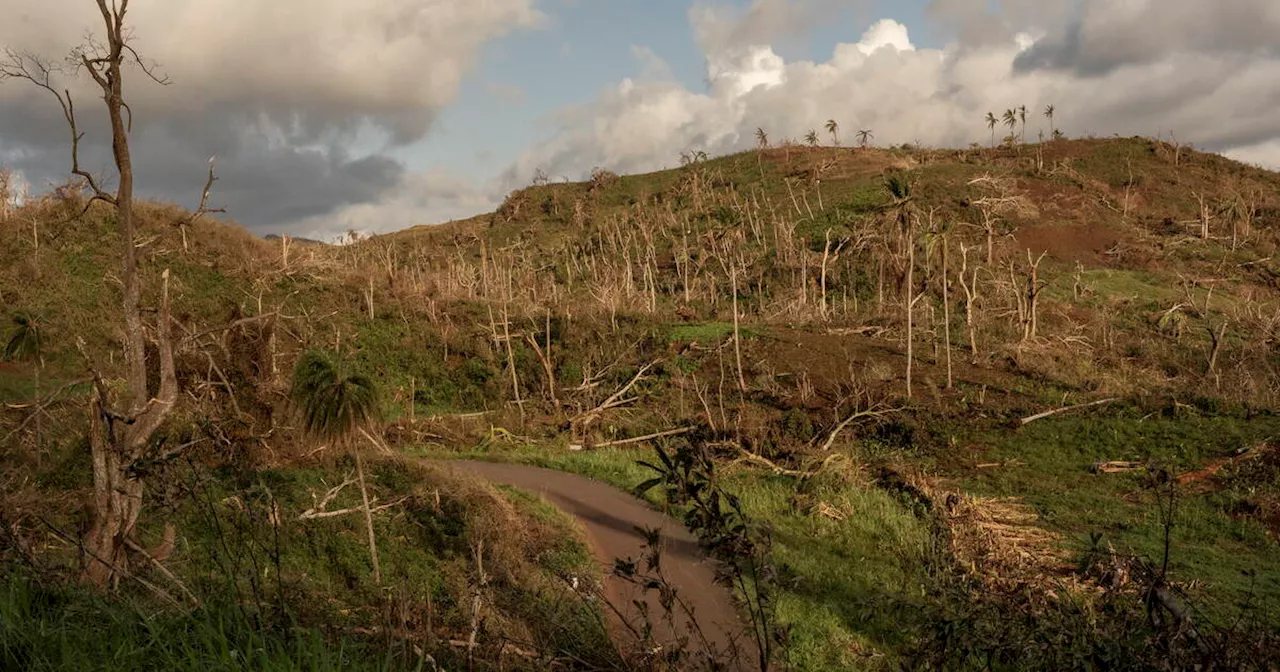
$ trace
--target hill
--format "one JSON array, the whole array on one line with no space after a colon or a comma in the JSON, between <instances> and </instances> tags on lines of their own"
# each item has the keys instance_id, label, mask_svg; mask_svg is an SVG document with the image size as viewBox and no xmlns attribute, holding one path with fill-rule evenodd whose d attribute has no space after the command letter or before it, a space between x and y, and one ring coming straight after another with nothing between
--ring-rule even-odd
<instances>
[{"instance_id":1,"label":"hill","mask_svg":"<svg viewBox=\"0 0 1280 672\"><path fill-rule=\"evenodd\" d=\"M236 477L216 482L243 500L251 483L303 479L293 498L318 495L342 469L306 443L289 405L289 372L304 350L330 350L381 389L387 474L410 457L456 455L554 465L632 488L647 477L635 461L652 456L650 434L709 456L751 519L771 530L777 618L791 628L784 659L795 669L1029 662L1028 642L1040 642L1038 665L1059 668L1079 655L1120 665L1149 664L1145 646L1170 635L1144 620L1142 601L1156 585L1195 607L1196 641L1180 633L1170 645L1189 656L1238 619L1252 628L1245 655L1275 633L1278 615L1256 607L1280 600L1280 429L1276 329L1280 321L1280 175L1147 138L1070 140L981 150L861 149L786 146L716 158L687 157L679 169L629 177L598 170L587 183L537 184L512 193L495 213L446 225L414 228L340 247L265 240L205 217L183 230L186 212L153 203L139 208L147 306L157 306L161 271L170 271L183 400L162 441L202 445L198 473L236 466ZM0 368L0 398L6 410L4 510L24 535L14 548L52 543L49 529L32 525L36 511L57 511L59 529L74 529L88 473L80 342L110 376L121 338L111 209L50 197L25 205L0 223L0 279L5 317L35 315L43 328L42 357ZM411 492L426 506L415 476L384 476L376 486L386 500ZM155 534L175 517L157 504L144 521ZM458 582L437 597L461 600L467 589ZM308 588L316 601L341 588L327 584ZM369 578L348 565L347 585L364 585ZM192 577L217 574L195 563L182 567ZM379 534L415 538L389 521ZM183 539L200 525L178 525Z\"/></svg>"}]
</instances>

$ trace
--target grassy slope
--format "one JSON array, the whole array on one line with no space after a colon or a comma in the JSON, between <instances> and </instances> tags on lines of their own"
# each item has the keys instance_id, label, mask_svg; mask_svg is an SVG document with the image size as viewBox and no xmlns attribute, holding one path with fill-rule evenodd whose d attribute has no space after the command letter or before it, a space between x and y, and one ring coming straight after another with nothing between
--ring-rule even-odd
<instances>
[{"instance_id":1,"label":"grassy slope","mask_svg":"<svg viewBox=\"0 0 1280 672\"><path fill-rule=\"evenodd\" d=\"M74 661L78 669L353 669L385 670L418 669L424 650L443 665L460 664L444 640L466 638L474 573L473 543L482 542L491 583L485 594L485 634L603 664L610 663L603 633L581 601L568 596L562 575L592 576L597 570L574 522L545 503L518 494L503 497L486 485L408 463L389 460L369 464L369 493L379 501L404 500L391 511L375 515L383 585L373 581L363 519L357 514L306 521L295 518L353 470L350 458L329 465L212 473L175 467L158 476L169 493L153 492L152 507L174 507L164 518L182 530L181 540L168 565L204 602L188 616L168 612L152 594L108 600L61 585L29 581L17 570L0 590L0 662L15 669L57 670ZM359 492L350 486L326 508L332 511L359 505ZM141 577L172 592L171 584L156 572L141 567ZM162 535L151 524L141 531L144 541ZM52 525L69 524L52 515Z\"/></svg>"},{"instance_id":2,"label":"grassy slope","mask_svg":"<svg viewBox=\"0 0 1280 672\"><path fill-rule=\"evenodd\" d=\"M909 168L921 210L936 207L939 218L975 222L970 181L988 173L1011 177L1036 214L1007 220L999 252L1016 260L1022 243L1047 248L1044 330L1056 337L1082 333L1091 344L1014 352L1005 327L992 319L983 334L985 355L976 367L957 354L958 390L941 391L942 365L925 342L916 345L921 392L902 428L850 431L837 447L864 465L894 464L927 471L978 495L1022 497L1076 551L1090 532L1102 532L1123 551L1155 553L1161 532L1138 476L1088 474L1093 460L1158 457L1185 471L1276 435L1274 417L1256 412L1276 358L1240 363L1232 377L1254 368L1260 381L1250 388L1238 377L1211 391L1202 376L1207 324L1227 316L1239 322L1227 340L1240 355L1265 338L1241 314L1275 311L1269 227L1277 225L1275 203L1263 200L1256 225L1265 234L1236 252L1167 231L1196 217L1192 189L1224 202L1230 195L1280 186L1277 176L1206 155L1188 154L1176 168L1152 141L1134 140L1056 142L1043 150L1052 174L1029 169L1033 150L987 152L772 150L761 163L752 152L714 160L701 167L709 184L756 200L771 219L791 220L816 266L828 233L839 239L888 203L878 182L885 168ZM565 252L607 232L607 222L670 206L703 232L746 229L742 216L722 203L697 209L686 189L691 168L622 178L614 183L549 185L513 195L500 214L444 226L413 229L346 249L296 245L286 268L279 246L209 222L197 223L183 252L168 208L147 207L148 275L172 267L179 318L191 330L283 306L292 338L281 338L281 371L305 345L342 343L358 366L375 375L387 391L388 416L403 415L412 378L416 415L502 408L509 396L505 355L488 341L490 305L440 284L449 259L476 269L483 255L514 246L562 278ZM734 478L755 513L778 529L778 557L797 577L779 609L797 628L791 657L800 669L836 668L910 646L895 610L928 601L924 563L930 532L908 505L859 478L818 486L814 497L847 514L840 522L797 508L792 480L745 472ZM752 386L769 391L747 426L780 426L784 416L795 419L795 437L767 441L777 459L828 427L852 364L859 379L897 390L902 363L897 323L873 313L874 275L859 257L832 273L831 293L860 306L828 325L811 315L770 317L793 281L785 274L760 278L764 292L744 291L745 353ZM696 372L704 385L722 375L719 355L705 349L732 333L726 303L695 298L691 322L674 314L681 302L674 272L675 241L657 237L664 292L657 314L625 304L613 328L578 285L572 322L557 305L552 327L561 387L575 386L592 363L598 368L639 342L626 361L663 357L675 362L645 386L641 411L613 416L600 439L634 435L700 414L681 376ZM88 218L59 226L59 235L36 254L14 221L1 249L4 310L35 310L47 323L46 390L80 374L72 339L82 335L94 352L105 352L114 342L110 253L116 243L105 212L96 209ZM1237 515L1277 491L1264 473L1188 494L1175 541L1174 575L1217 604L1230 605L1250 590L1280 600L1280 545L1259 516ZM526 426L535 448L504 449L480 439L490 452L596 475L627 487L639 479L632 453L616 450L569 456L561 449L569 440L552 416ZM1211 307L1188 318L1177 339L1157 333L1150 316L1186 299L1178 277L1217 277ZM1048 419L1014 432L1006 419L1107 392L1135 398L1133 406ZM9 404L30 398L31 364L0 369L0 393ZM803 180L786 189L785 177L830 156L837 163L821 182L824 210ZM527 399L540 395L539 363L528 346L514 348ZM347 559L328 568L338 573L312 587L317 595L349 589L338 571L360 561L354 540ZM466 431L412 441L464 450L484 435ZM870 325L890 329L884 338L826 334L826 327ZM1190 400L1234 395L1235 401L1184 413L1171 400ZM377 278L376 316L369 320L363 292L369 277ZM45 448L53 459L70 452L75 437L65 435ZM616 387L636 370L623 365L602 383ZM1115 353L1099 346L1108 329L1121 334ZM981 234L961 227L959 236L981 249ZM540 326L539 307L512 307ZM313 478L300 471L271 477L301 483ZM490 420L514 430L516 419L507 411ZM796 382L804 375L815 387L808 402ZM419 290L417 277L433 273L434 290ZM1001 469L977 469L977 463L1016 461ZM1131 217L1120 214L1127 188L1131 193ZM1201 287L1189 290L1192 303L1209 297ZM55 204L37 215L57 222ZM1077 261L1085 295L1075 295ZM1257 584L1239 572L1257 569Z\"/></svg>"}]
</instances>

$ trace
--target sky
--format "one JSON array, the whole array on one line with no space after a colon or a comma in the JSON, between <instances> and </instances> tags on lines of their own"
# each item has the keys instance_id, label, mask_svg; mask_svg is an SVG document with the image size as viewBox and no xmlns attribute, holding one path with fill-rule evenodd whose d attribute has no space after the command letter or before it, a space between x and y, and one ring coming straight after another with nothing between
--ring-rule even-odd
<instances>
[{"instance_id":1,"label":"sky","mask_svg":"<svg viewBox=\"0 0 1280 672\"><path fill-rule=\"evenodd\" d=\"M846 144L860 127L873 130L875 143L957 147L990 140L983 116L1026 104L1030 136L1049 128L1039 110L1055 105L1054 125L1070 136L1162 135L1266 167L1280 166L1280 2L1267 0L362 0L131 0L127 17L136 49L172 81L163 87L131 69L125 91L135 116L132 139L140 195L194 207L212 156L219 174L210 203L253 231L331 239L348 229L383 232L485 213L541 170L553 179L582 179L596 166L629 173L674 167L685 150L721 154L753 147L758 126L776 140L800 137L834 119ZM0 81L0 164L17 172L35 193L67 180L70 134L50 93L13 78ZM15 54L39 54L56 62L102 26L93 0L0 0L0 46ZM83 131L82 164L109 177L111 163L104 114L86 75L66 71L55 84L72 92Z\"/></svg>"}]
</instances>

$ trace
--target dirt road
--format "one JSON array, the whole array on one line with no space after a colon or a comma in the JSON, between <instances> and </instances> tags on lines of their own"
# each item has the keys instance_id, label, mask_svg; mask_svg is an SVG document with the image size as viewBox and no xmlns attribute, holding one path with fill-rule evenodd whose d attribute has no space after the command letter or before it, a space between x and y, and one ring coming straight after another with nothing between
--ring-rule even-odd
<instances>
[{"instance_id":1,"label":"dirt road","mask_svg":"<svg viewBox=\"0 0 1280 672\"><path fill-rule=\"evenodd\" d=\"M713 566L701 551L695 538L677 521L649 507L645 502L607 484L574 474L524 465L455 460L443 464L496 483L514 486L538 495L577 518L585 529L588 540L606 578L606 593L611 601L633 615L632 601L641 593L623 581L608 575L616 558L641 557L644 539L636 530L637 526L660 529L665 543L662 567L669 581L677 587L679 596L692 607L703 631L717 649L726 649L731 638L740 636L742 626L729 591L715 584ZM672 629L665 624L656 624L655 635L660 642L672 637ZM656 619L663 613L655 596L645 596ZM676 624L676 632L687 632L687 619L681 615ZM749 660L750 643L744 640L741 644L743 657Z\"/></svg>"}]
</instances>

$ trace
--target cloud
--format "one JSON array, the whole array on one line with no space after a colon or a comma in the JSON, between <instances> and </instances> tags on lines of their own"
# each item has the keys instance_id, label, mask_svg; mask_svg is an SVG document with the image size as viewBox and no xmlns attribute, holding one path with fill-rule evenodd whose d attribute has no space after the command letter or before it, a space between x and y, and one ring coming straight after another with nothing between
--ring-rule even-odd
<instances>
[{"instance_id":1,"label":"cloud","mask_svg":"<svg viewBox=\"0 0 1280 672\"><path fill-rule=\"evenodd\" d=\"M1176 132L1179 139L1213 151L1235 150L1275 165L1280 127L1280 53L1255 25L1235 44L1226 38L1252 9L1263 23L1280 13L1280 4L1269 0L1229 0L1220 12L1203 3L1130 0L1085 0L1078 14L1066 0L1037 4L1022 0L1003 0L1003 14L992 15L987 0L935 0L929 9L934 19L955 30L953 39L942 48L916 48L903 24L887 19L872 24L856 42L837 44L826 61L785 61L765 40L777 31L750 18L752 10L763 16L787 3L759 1L744 16L727 9L700 6L690 13L694 31L707 59L708 88L695 91L674 82L624 79L589 102L566 109L551 136L525 150L503 175L508 188L525 184L536 169L580 179L595 165L622 171L646 171L676 164L680 153L694 148L720 154L753 147L755 128L764 128L774 139L797 138L834 117L849 138L857 128L872 129L879 143L919 142L932 146L961 146L990 140L982 117L1024 104L1030 112L1028 137L1050 128L1039 113L1048 103L1056 106L1055 126L1071 135L1126 135ZM1102 39L1128 43L1085 54L1055 48L1073 35L1089 46ZM1093 16L1110 8L1116 25L1097 27ZM1163 11L1155 30L1142 27L1144 18ZM1170 36L1188 35L1186 48ZM994 24L993 30L977 30L984 21Z\"/></svg>"},{"instance_id":2,"label":"cloud","mask_svg":"<svg viewBox=\"0 0 1280 672\"><path fill-rule=\"evenodd\" d=\"M1228 157L1242 162L1260 166L1275 170L1280 170L1280 138L1248 146L1236 148L1225 152Z\"/></svg>"},{"instance_id":3,"label":"cloud","mask_svg":"<svg viewBox=\"0 0 1280 672\"><path fill-rule=\"evenodd\" d=\"M344 206L331 213L299 221L294 228L298 235L319 239L331 239L335 233L351 230L373 233L383 233L421 224L431 224L469 217L496 209L502 200L496 192L484 189L469 180L452 175L440 170L403 174L394 187L384 192L378 201Z\"/></svg>"},{"instance_id":4,"label":"cloud","mask_svg":"<svg viewBox=\"0 0 1280 672\"><path fill-rule=\"evenodd\" d=\"M126 80L126 94L136 115L135 149L140 180L150 194L179 200L202 186L207 157L217 153L220 179L213 198L253 229L277 229L348 206L370 203L395 190L404 180L404 167L382 154L383 149L413 143L428 134L440 110L456 100L461 80L473 69L482 46L512 31L535 27L543 20L530 0L491 0L469 3L410 0L271 0L170 0L132 3L128 16L138 50L172 80L172 86L158 86L133 69ZM61 179L68 171L68 133L49 94L18 81L0 82L0 151L19 156L13 166L38 183ZM0 45L58 59L90 33L101 34L100 15L82 0L0 0ZM86 133L85 162L95 170L109 168L109 139L88 77L69 80Z\"/></svg>"},{"instance_id":5,"label":"cloud","mask_svg":"<svg viewBox=\"0 0 1280 672\"><path fill-rule=\"evenodd\" d=\"M1149 65L1180 54L1194 53L1210 57L1275 58L1280 55L1280 5L1273 0L1225 0L1217 3L1161 0L1086 0L1072 19L1059 29L1051 33L1014 61L1019 70L1062 69L1083 76L1104 76L1122 67Z\"/></svg>"},{"instance_id":6,"label":"cloud","mask_svg":"<svg viewBox=\"0 0 1280 672\"><path fill-rule=\"evenodd\" d=\"M845 7L864 5L858 0L754 0L744 9L731 5L700 1L692 5L688 13L696 41L705 54L711 57L737 48L772 44L782 39L802 36Z\"/></svg>"}]
</instances>

